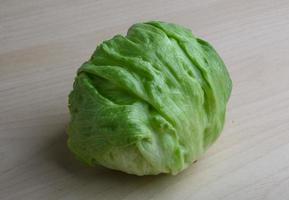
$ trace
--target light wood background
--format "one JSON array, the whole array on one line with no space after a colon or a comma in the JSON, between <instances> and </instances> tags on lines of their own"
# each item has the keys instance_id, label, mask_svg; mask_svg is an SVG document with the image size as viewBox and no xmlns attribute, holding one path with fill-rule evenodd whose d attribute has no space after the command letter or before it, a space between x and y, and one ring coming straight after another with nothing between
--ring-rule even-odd
<instances>
[{"instance_id":1,"label":"light wood background","mask_svg":"<svg viewBox=\"0 0 289 200\"><path fill-rule=\"evenodd\" d=\"M190 0L118 0L0 0L0 200L111 200L115 199L128 200L156 199L161 200L177 199L214 200L289 200L289 6L289 0L210 0L204 1ZM195 34L211 42L222 56L230 71L234 84L233 92L230 100L225 130L219 139L205 155L195 164L177 176L156 176L138 177L100 168L89 168L77 162L67 149L65 143L66 139L65 130L69 117L67 107L67 94L71 89L74 76L77 69L91 54L98 43L118 33L124 34L132 23L153 19L179 23L192 29Z\"/></svg>"}]
</instances>

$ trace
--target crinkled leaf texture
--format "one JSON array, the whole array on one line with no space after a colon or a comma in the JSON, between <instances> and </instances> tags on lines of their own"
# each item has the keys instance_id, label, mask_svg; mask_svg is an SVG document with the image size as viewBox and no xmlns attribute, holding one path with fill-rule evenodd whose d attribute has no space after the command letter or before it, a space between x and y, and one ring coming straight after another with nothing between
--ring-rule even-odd
<instances>
[{"instance_id":1,"label":"crinkled leaf texture","mask_svg":"<svg viewBox=\"0 0 289 200\"><path fill-rule=\"evenodd\" d=\"M210 44L203 40L195 37L190 30L175 24L160 22L148 22L133 25L125 36L118 35L100 44L89 60L81 66L75 79L73 90L69 96L69 106L71 117L68 129L68 145L71 151L81 160L91 165L98 165L136 175L146 175L164 173L176 174L186 168L201 155L218 137L223 127L227 102L231 93L232 83L224 63Z\"/></svg>"}]
</instances>

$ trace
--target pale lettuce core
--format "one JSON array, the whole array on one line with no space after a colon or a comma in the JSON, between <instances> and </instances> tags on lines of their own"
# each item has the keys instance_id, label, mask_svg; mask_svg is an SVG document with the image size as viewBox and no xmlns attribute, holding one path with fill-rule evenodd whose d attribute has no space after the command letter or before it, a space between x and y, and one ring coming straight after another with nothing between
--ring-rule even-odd
<instances>
[{"instance_id":1,"label":"pale lettuce core","mask_svg":"<svg viewBox=\"0 0 289 200\"><path fill-rule=\"evenodd\" d=\"M71 151L81 160L91 165L98 165L136 175L146 175L164 173L176 174L184 169L201 156L218 137L224 125L226 107L232 88L231 80L223 62L214 49L209 43L193 35L190 30L175 24L160 22L148 22L133 25L125 36L118 35L100 44L90 59L80 67L74 82L73 90L69 96L69 106L71 117L68 129L68 145Z\"/></svg>"}]
</instances>

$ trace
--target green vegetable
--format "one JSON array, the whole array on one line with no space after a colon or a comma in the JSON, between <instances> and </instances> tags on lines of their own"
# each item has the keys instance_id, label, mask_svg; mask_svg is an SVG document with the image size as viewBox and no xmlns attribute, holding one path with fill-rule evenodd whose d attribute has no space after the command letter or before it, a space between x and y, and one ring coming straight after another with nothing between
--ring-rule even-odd
<instances>
[{"instance_id":1,"label":"green vegetable","mask_svg":"<svg viewBox=\"0 0 289 200\"><path fill-rule=\"evenodd\" d=\"M223 62L211 45L205 41L194 36L190 30L178 25L161 22L148 22L133 25L128 31L127 36L118 35L98 46L89 61L83 64L78 71L72 91L69 96L69 107L71 115L68 131L68 145L71 151L81 160L91 165L99 165L137 175L144 175L164 173L176 174L184 169L201 156L218 137L223 127L227 102L231 92L232 84L229 75Z\"/></svg>"}]
</instances>

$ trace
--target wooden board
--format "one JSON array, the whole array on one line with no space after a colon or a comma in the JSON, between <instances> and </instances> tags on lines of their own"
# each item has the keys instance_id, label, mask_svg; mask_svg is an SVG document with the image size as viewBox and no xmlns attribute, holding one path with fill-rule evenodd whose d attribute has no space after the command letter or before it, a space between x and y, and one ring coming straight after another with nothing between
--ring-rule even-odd
<instances>
[{"instance_id":1,"label":"wooden board","mask_svg":"<svg viewBox=\"0 0 289 200\"><path fill-rule=\"evenodd\" d=\"M71 200L89 199L113 200L164 199L232 200L273 199L284 200L289 198L289 77L289 0L209 0L205 1L189 0L156 1L130 0L121 1L113 0L25 0L0 0L0 200L66 199ZM67 107L67 96L72 87L73 78L77 69L91 54L98 43L118 33L124 34L129 26L136 22L157 19L181 24L192 29L195 34L211 42L222 56L230 71L234 84L233 92L229 103L226 125L222 135L207 153L195 164L177 176L157 176L137 177L101 168L88 168L79 163L67 150L65 128L69 119Z\"/></svg>"}]
</instances>

